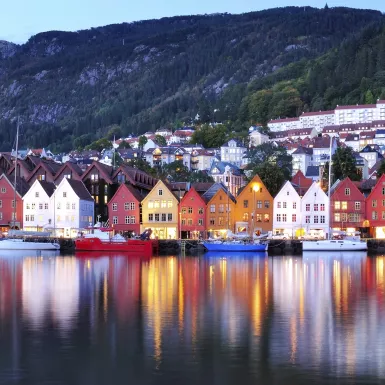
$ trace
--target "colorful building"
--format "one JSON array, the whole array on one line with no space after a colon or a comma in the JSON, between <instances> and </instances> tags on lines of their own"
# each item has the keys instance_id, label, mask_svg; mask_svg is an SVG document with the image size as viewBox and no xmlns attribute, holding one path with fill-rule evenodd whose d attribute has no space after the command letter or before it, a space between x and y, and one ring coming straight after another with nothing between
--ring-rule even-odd
<instances>
[{"instance_id":1,"label":"colorful building","mask_svg":"<svg viewBox=\"0 0 385 385\"><path fill-rule=\"evenodd\" d=\"M16 184L16 211L15 208L15 199L14 180L11 179L4 174L0 175L0 231L3 232L7 231L11 228L19 229L23 227L23 195L28 191L29 187L23 178L17 177Z\"/></svg>"},{"instance_id":2,"label":"colorful building","mask_svg":"<svg viewBox=\"0 0 385 385\"><path fill-rule=\"evenodd\" d=\"M366 219L367 219L364 223L364 227L370 227L370 232L373 237L383 239L385 238L385 174L383 174L378 180L376 184L369 195L366 199Z\"/></svg>"},{"instance_id":3,"label":"colorful building","mask_svg":"<svg viewBox=\"0 0 385 385\"><path fill-rule=\"evenodd\" d=\"M235 231L235 222L234 222L236 203L236 199L227 189L222 183L214 183L202 196L206 203L206 229L210 237L215 236L215 237L224 236L228 230Z\"/></svg>"},{"instance_id":4,"label":"colorful building","mask_svg":"<svg viewBox=\"0 0 385 385\"><path fill-rule=\"evenodd\" d=\"M142 201L142 217L141 232L150 227L153 230L152 237L156 237L160 239L175 239L179 238L178 213L178 200L167 184L160 180Z\"/></svg>"},{"instance_id":5,"label":"colorful building","mask_svg":"<svg viewBox=\"0 0 385 385\"><path fill-rule=\"evenodd\" d=\"M235 232L249 232L253 231L257 233L265 233L272 230L273 226L273 198L257 174L240 192L237 199L234 217L235 219Z\"/></svg>"},{"instance_id":6,"label":"colorful building","mask_svg":"<svg viewBox=\"0 0 385 385\"><path fill-rule=\"evenodd\" d=\"M143 198L138 191L133 186L126 184L121 184L114 195L108 203L109 223L114 228L115 232L119 232L129 236L141 233L140 232L141 214L141 202Z\"/></svg>"},{"instance_id":7,"label":"colorful building","mask_svg":"<svg viewBox=\"0 0 385 385\"><path fill-rule=\"evenodd\" d=\"M341 231L343 230L349 232L360 231L364 226L366 211L366 201L365 197L356 186L349 178L345 178L336 185L331 193L331 228L337 231Z\"/></svg>"},{"instance_id":8,"label":"colorful building","mask_svg":"<svg viewBox=\"0 0 385 385\"><path fill-rule=\"evenodd\" d=\"M206 222L206 204L204 200L198 192L192 187L183 197L180 202L179 209L181 231L181 235L182 239L186 238L191 239L198 239L205 236Z\"/></svg>"}]
</instances>

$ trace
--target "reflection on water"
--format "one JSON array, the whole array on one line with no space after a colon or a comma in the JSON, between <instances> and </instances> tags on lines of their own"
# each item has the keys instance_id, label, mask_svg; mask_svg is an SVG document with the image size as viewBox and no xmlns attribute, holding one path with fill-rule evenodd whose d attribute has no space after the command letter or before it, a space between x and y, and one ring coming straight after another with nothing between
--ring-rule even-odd
<instances>
[{"instance_id":1,"label":"reflection on water","mask_svg":"<svg viewBox=\"0 0 385 385\"><path fill-rule=\"evenodd\" d=\"M189 384L278 383L334 383L338 377L341 384L360 380L364 383L378 383L385 380L385 257L370 258L361 253L342 254L307 253L302 257L276 257L241 255L208 254L200 258L158 257L146 260L121 256L58 256L48 252L40 255L0 255L0 383L115 384L185 383Z\"/></svg>"}]
</instances>

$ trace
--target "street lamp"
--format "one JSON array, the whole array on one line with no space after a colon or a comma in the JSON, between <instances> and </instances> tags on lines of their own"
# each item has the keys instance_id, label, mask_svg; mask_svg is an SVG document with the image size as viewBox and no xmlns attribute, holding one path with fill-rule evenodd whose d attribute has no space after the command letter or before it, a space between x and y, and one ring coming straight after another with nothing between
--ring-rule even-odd
<instances>
[{"instance_id":1,"label":"street lamp","mask_svg":"<svg viewBox=\"0 0 385 385\"><path fill-rule=\"evenodd\" d=\"M254 235L256 219L256 192L259 191L260 188L258 183L255 183L253 187L253 206L252 223L252 236Z\"/></svg>"}]
</instances>

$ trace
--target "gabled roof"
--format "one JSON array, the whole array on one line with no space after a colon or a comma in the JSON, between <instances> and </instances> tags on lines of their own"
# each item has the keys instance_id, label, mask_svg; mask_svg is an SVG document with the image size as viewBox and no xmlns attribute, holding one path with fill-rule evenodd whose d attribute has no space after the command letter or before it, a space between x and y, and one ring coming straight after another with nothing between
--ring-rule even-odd
<instances>
[{"instance_id":1,"label":"gabled roof","mask_svg":"<svg viewBox=\"0 0 385 385\"><path fill-rule=\"evenodd\" d=\"M211 174L213 172L214 168L217 168L221 174L224 174L226 170L226 166L230 167L231 173L234 175L240 176L241 174L241 170L236 166L228 162L224 162L220 161L222 162L216 162L212 163L209 173Z\"/></svg>"},{"instance_id":2,"label":"gabled roof","mask_svg":"<svg viewBox=\"0 0 385 385\"><path fill-rule=\"evenodd\" d=\"M61 167L61 165L53 161L45 160L42 159L38 166L30 173L26 181L30 181L35 174L36 176L37 171L41 169L43 169L48 173L50 173L53 178Z\"/></svg>"},{"instance_id":3,"label":"gabled roof","mask_svg":"<svg viewBox=\"0 0 385 385\"><path fill-rule=\"evenodd\" d=\"M144 196L141 195L140 192L131 185L122 183L124 184L121 184L114 195L107 204L109 205L114 201L115 197L119 196L121 194L121 190L128 190L134 197L139 203L143 200Z\"/></svg>"},{"instance_id":4,"label":"gabled roof","mask_svg":"<svg viewBox=\"0 0 385 385\"><path fill-rule=\"evenodd\" d=\"M55 184L51 182L43 181L41 181L37 180L37 183L40 183L41 186L48 196L51 197L54 192L56 188Z\"/></svg>"},{"instance_id":5,"label":"gabled roof","mask_svg":"<svg viewBox=\"0 0 385 385\"><path fill-rule=\"evenodd\" d=\"M301 146L300 146L291 154L294 155L298 155L302 154L307 155L313 155L313 150L312 148L308 148Z\"/></svg>"},{"instance_id":6,"label":"gabled roof","mask_svg":"<svg viewBox=\"0 0 385 385\"><path fill-rule=\"evenodd\" d=\"M218 191L222 189L229 197L234 203L236 203L236 199L235 198L222 183L214 183L202 196L202 197L206 203L206 204L216 195Z\"/></svg>"},{"instance_id":7,"label":"gabled roof","mask_svg":"<svg viewBox=\"0 0 385 385\"><path fill-rule=\"evenodd\" d=\"M229 143L233 141L235 142L237 147L241 147L245 148L245 146L239 141L235 139L231 139L229 140L220 147L229 147Z\"/></svg>"},{"instance_id":8,"label":"gabled roof","mask_svg":"<svg viewBox=\"0 0 385 385\"><path fill-rule=\"evenodd\" d=\"M30 187L26 181L22 178L21 177L17 177L16 180L16 191L20 197L23 197ZM10 185L14 188L15 184L14 178L9 178L6 174L2 174L0 177L0 179L6 179Z\"/></svg>"},{"instance_id":9,"label":"gabled roof","mask_svg":"<svg viewBox=\"0 0 385 385\"><path fill-rule=\"evenodd\" d=\"M173 192L171 187L169 183L165 181L159 180L158 180L156 184L155 184L151 190L142 200L142 202L148 198L150 196L151 196L152 191L158 188L158 185L162 185L166 187L171 195L179 202L179 197Z\"/></svg>"},{"instance_id":10,"label":"gabled roof","mask_svg":"<svg viewBox=\"0 0 385 385\"><path fill-rule=\"evenodd\" d=\"M198 183L193 183L191 186L191 188L194 188L198 193L202 194L206 192L214 183L215 182L196 182Z\"/></svg>"},{"instance_id":11,"label":"gabled roof","mask_svg":"<svg viewBox=\"0 0 385 385\"><path fill-rule=\"evenodd\" d=\"M71 161L67 161L60 167L55 176L54 180L56 180L66 168L69 168L71 170L80 177L83 173L83 171L78 165L78 164Z\"/></svg>"},{"instance_id":12,"label":"gabled roof","mask_svg":"<svg viewBox=\"0 0 385 385\"><path fill-rule=\"evenodd\" d=\"M307 179L301 170L298 170L296 174L292 177L291 183L299 188L304 188L308 189L312 184L313 183L312 179L308 178Z\"/></svg>"},{"instance_id":13,"label":"gabled roof","mask_svg":"<svg viewBox=\"0 0 385 385\"><path fill-rule=\"evenodd\" d=\"M306 171L306 177L319 177L319 166L308 166L307 170Z\"/></svg>"},{"instance_id":14,"label":"gabled roof","mask_svg":"<svg viewBox=\"0 0 385 385\"><path fill-rule=\"evenodd\" d=\"M349 177L346 177L346 178L339 182L331 192L331 198L333 198L333 196L339 194L341 190L347 187L363 195L355 183L353 183Z\"/></svg>"},{"instance_id":15,"label":"gabled roof","mask_svg":"<svg viewBox=\"0 0 385 385\"><path fill-rule=\"evenodd\" d=\"M94 201L94 200L87 189L82 181L80 181L72 179L65 179L71 187L75 193L81 200Z\"/></svg>"},{"instance_id":16,"label":"gabled roof","mask_svg":"<svg viewBox=\"0 0 385 385\"><path fill-rule=\"evenodd\" d=\"M158 180L145 172L134 167L122 164L113 174L111 179L115 180L120 172L125 175L128 182L134 186L140 187L151 190L156 184Z\"/></svg>"},{"instance_id":17,"label":"gabled roof","mask_svg":"<svg viewBox=\"0 0 385 385\"><path fill-rule=\"evenodd\" d=\"M104 164L94 160L91 164L86 170L81 177L82 181L84 181L90 172L94 167L98 169L100 173L101 173L106 181L106 182L111 184L113 183L112 179L113 167Z\"/></svg>"},{"instance_id":18,"label":"gabled roof","mask_svg":"<svg viewBox=\"0 0 385 385\"><path fill-rule=\"evenodd\" d=\"M372 166L373 167L369 169L369 175L373 174L374 172L378 170L381 164L384 160L385 159L380 159Z\"/></svg>"}]
</instances>

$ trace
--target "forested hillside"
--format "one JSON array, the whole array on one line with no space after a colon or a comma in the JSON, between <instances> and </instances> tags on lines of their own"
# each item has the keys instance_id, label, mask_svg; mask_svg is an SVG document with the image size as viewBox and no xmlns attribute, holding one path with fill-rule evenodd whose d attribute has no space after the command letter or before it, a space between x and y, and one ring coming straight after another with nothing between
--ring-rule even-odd
<instances>
[{"instance_id":1,"label":"forested hillside","mask_svg":"<svg viewBox=\"0 0 385 385\"><path fill-rule=\"evenodd\" d=\"M223 14L177 17L107 26L84 31L68 32L51 31L33 36L25 45L17 46L3 42L0 47L0 150L9 150L13 145L15 116L20 116L22 124L22 144L32 146L50 146L55 150L68 150L75 145L84 145L106 134L114 124L122 134L138 134L166 125L172 127L183 123L190 124L198 113L200 123L211 120L230 121L231 128L240 131L251 122L265 123L269 117L292 116L304 110L334 107L334 103L354 103L374 99L383 93L384 68L384 18L380 12L342 8L322 9L289 7L238 15Z\"/></svg>"}]
</instances>

